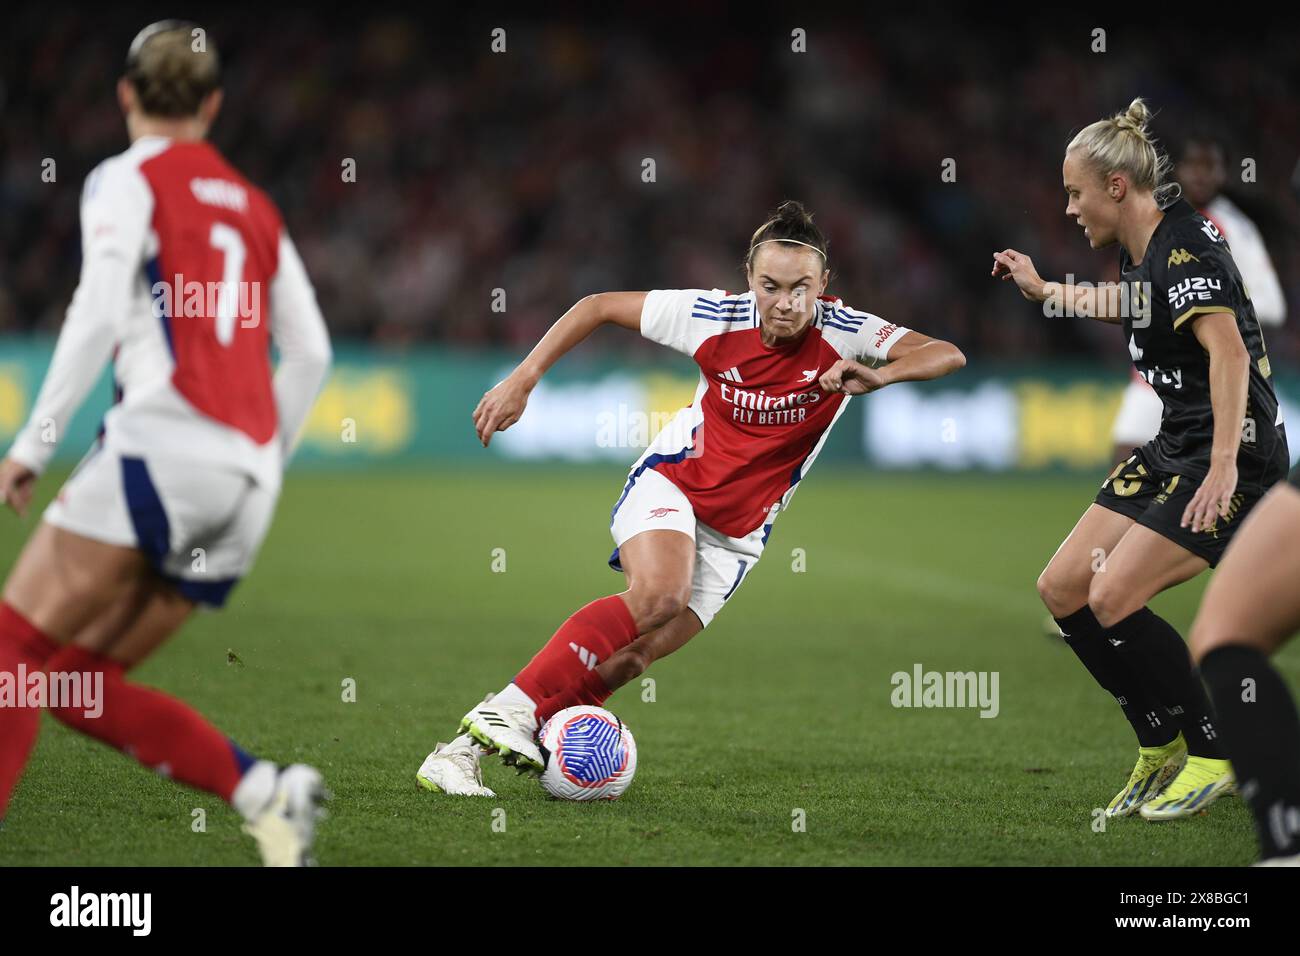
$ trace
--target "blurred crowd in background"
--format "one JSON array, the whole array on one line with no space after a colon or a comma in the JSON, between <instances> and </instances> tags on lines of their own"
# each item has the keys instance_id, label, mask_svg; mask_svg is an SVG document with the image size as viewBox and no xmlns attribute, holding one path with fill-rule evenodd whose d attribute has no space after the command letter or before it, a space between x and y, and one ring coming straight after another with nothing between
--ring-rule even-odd
<instances>
[{"instance_id":1,"label":"blurred crowd in background","mask_svg":"<svg viewBox=\"0 0 1300 956\"><path fill-rule=\"evenodd\" d=\"M525 350L579 297L602 290L690 287L745 288L740 265L751 234L783 198L800 198L830 238L831 286L850 305L955 341L973 358L1128 358L1115 328L1079 320L1050 319L989 273L992 251L1010 246L1029 253L1046 277L1117 278L1117 250L1093 251L1065 213L1060 167L1064 145L1077 129L1144 96L1156 112L1154 131L1175 156L1189 130L1209 130L1222 139L1229 172L1228 194L1256 221L1268 244L1290 305L1287 325L1268 338L1276 361L1300 362L1300 215L1289 183L1300 152L1300 53L1288 29L1235 38L1172 15L1157 30L1089 16L994 25L981 5L954 22L934 13L923 22L846 11L831 20L791 11L768 27L708 17L724 10L705 1L648 22L491 20L374 13L323 19L311 13L196 12L224 58L225 104L211 139L278 203L305 259L333 335L403 348L416 343ZM0 333L56 332L76 281L79 262L78 201L82 179L97 162L127 146L114 89L132 35L154 16L128 8L63 15L28 7L12 16L0 45L3 72L0 185ZM594 347L655 348L624 338L602 337ZM505 27L506 52L491 51L492 27ZM1244 158L1255 160L1256 183L1239 182ZM807 30L805 54L790 49L795 27ZM1106 52L1094 52L1093 27L1106 28ZM54 184L40 178L47 156L58 164ZM341 179L344 158L356 162L356 182ZM492 311L494 289L505 289L505 312ZM943 182L944 160L954 159L955 182ZM646 158L654 160L655 182L642 181Z\"/></svg>"}]
</instances>

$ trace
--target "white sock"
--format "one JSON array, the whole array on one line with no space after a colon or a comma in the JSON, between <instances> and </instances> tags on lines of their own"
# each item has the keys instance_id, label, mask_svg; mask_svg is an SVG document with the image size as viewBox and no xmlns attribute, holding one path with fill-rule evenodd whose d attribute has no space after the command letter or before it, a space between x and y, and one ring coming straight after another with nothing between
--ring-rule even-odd
<instances>
[{"instance_id":1,"label":"white sock","mask_svg":"<svg viewBox=\"0 0 1300 956\"><path fill-rule=\"evenodd\" d=\"M278 767L270 761L258 760L247 770L234 790L231 800L232 806L247 820L251 820L267 806L273 796L278 775Z\"/></svg>"},{"instance_id":2,"label":"white sock","mask_svg":"<svg viewBox=\"0 0 1300 956\"><path fill-rule=\"evenodd\" d=\"M532 721L532 725L529 729L533 731L537 729L535 713L537 704L533 699L512 682L492 698L491 703L495 705L507 705L513 707L526 707L527 713Z\"/></svg>"}]
</instances>

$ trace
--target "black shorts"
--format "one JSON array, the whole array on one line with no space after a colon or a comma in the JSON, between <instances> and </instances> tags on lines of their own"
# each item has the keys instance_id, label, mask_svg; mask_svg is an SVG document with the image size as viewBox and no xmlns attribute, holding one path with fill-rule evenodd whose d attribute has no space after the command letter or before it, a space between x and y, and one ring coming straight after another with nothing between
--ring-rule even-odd
<instances>
[{"instance_id":1,"label":"black shorts","mask_svg":"<svg viewBox=\"0 0 1300 956\"><path fill-rule=\"evenodd\" d=\"M1096 504L1129 517L1208 562L1211 568L1217 566L1232 538L1246 516L1264 495L1286 473L1270 469L1265 473L1239 466L1238 482L1227 519L1218 516L1210 527L1199 532L1180 526L1183 513L1203 480L1199 477L1191 477L1153 468L1142 448L1138 448L1109 475L1095 499Z\"/></svg>"}]
</instances>

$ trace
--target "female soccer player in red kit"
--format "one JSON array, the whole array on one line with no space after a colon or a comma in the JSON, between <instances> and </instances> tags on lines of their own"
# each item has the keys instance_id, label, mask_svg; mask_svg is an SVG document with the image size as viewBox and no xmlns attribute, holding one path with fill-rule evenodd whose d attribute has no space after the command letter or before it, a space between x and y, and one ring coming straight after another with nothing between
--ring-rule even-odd
<instances>
[{"instance_id":1,"label":"female soccer player in red kit","mask_svg":"<svg viewBox=\"0 0 1300 956\"><path fill-rule=\"evenodd\" d=\"M284 467L329 368L332 348L309 279L273 203L239 174L204 138L221 105L218 64L211 40L192 24L166 20L146 28L134 39L117 92L132 145L98 166L86 180L81 209L83 258L80 280L30 419L0 464L0 499L22 516L69 420L111 358L118 397L95 444L46 511L6 580L0 609L0 671L76 679L96 690L97 705L85 709L62 699L0 706L0 818L4 813L37 735L42 705L62 723L117 748L177 781L219 795L241 814L269 866L305 863L323 790L319 772L302 764L284 768L248 755L191 708L167 694L128 681L125 673L169 639L199 603L219 607L250 567L270 524ZM280 365L272 377L270 343L280 349Z\"/></svg>"},{"instance_id":2,"label":"female soccer player in red kit","mask_svg":"<svg viewBox=\"0 0 1300 956\"><path fill-rule=\"evenodd\" d=\"M825 239L799 202L786 202L753 236L744 262L750 290L742 294L694 289L588 295L560 318L510 376L484 395L472 417L482 444L521 418L531 389L555 362L602 324L615 324L693 357L701 372L694 399L657 436L631 470L611 514L611 532L616 546L608 564L626 575L627 590L592 602L575 612L506 688L464 715L460 736L429 754L416 777L425 787L455 794L492 795L482 784L477 758L481 749L498 751L508 763L538 773L545 767L535 734L549 715L576 704L598 705L660 658L677 650L708 625L760 558L776 517L786 508L851 396L866 394L893 382L939 378L965 365L957 347L843 305L840 299L822 295L829 279Z\"/></svg>"}]
</instances>

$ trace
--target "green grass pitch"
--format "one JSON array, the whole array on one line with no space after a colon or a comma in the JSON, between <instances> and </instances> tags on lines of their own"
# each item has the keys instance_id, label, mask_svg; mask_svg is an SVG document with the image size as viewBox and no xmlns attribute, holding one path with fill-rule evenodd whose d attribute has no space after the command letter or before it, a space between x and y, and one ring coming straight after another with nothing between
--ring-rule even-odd
<instances>
[{"instance_id":1,"label":"green grass pitch","mask_svg":"<svg viewBox=\"0 0 1300 956\"><path fill-rule=\"evenodd\" d=\"M417 788L413 774L424 756L487 691L501 688L574 608L622 587L622 577L607 569L608 513L624 478L620 468L508 468L292 474L259 564L222 614L200 614L134 676L190 701L253 754L320 766L335 796L316 847L321 865L590 864L1243 865L1255 856L1249 815L1239 798L1222 800L1196 820L1162 824L1122 819L1095 833L1092 814L1118 790L1137 754L1122 716L1059 640L1047 639L1033 580L1094 493L1094 480L883 474L825 467L812 474L776 526L763 560L708 630L651 669L653 702L639 682L619 690L608 705L632 727L639 745L638 776L624 799L603 805L549 801L534 782L486 758L485 782L499 793L491 800L444 797ZM11 865L253 865L257 854L232 811L209 795L178 787L44 717L41 738L0 833L0 863ZM890 677L919 663L928 671L998 671L1001 712L985 720L975 710L893 708ZM1186 634L1205 579L1158 598L1154 606ZM31 523L0 520L0 569L8 570ZM1279 665L1293 685L1300 679L1300 648L1283 652ZM505 572L492 571L497 548L505 550ZM795 548L803 549L806 571L793 571ZM342 699L348 678L356 682L355 703ZM42 504L58 484L45 481Z\"/></svg>"}]
</instances>

